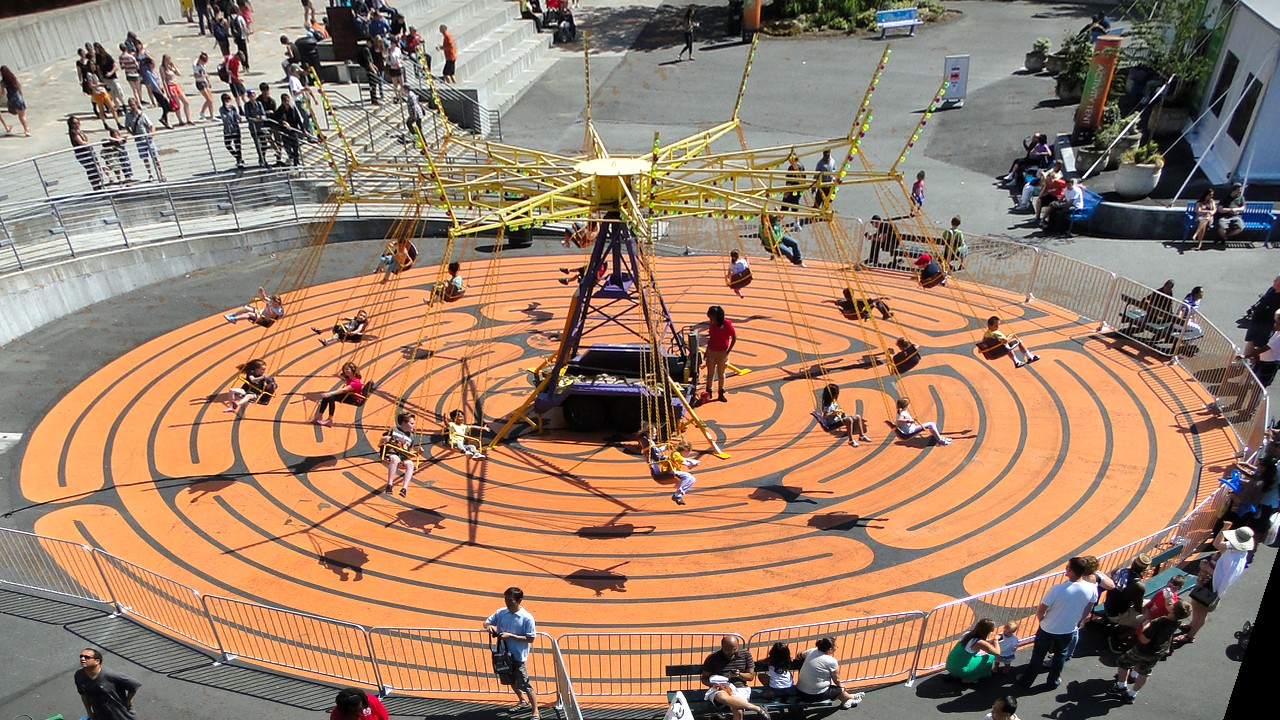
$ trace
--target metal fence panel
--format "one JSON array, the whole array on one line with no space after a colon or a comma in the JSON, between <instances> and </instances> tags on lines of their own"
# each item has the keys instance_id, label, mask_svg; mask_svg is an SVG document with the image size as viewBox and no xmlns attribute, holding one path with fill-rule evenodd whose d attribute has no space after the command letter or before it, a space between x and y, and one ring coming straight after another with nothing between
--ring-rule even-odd
<instances>
[{"instance_id":1,"label":"metal fence panel","mask_svg":"<svg viewBox=\"0 0 1280 720\"><path fill-rule=\"evenodd\" d=\"M385 687L396 691L468 694L470 699L505 699L511 692L492 671L492 654L493 642L487 631L442 629L380 627L369 630L374 655ZM551 654L543 647L552 645L550 636L538 632L538 641L531 645L526 667L535 690L544 693L557 682Z\"/></svg>"},{"instance_id":2,"label":"metal fence panel","mask_svg":"<svg viewBox=\"0 0 1280 720\"><path fill-rule=\"evenodd\" d=\"M665 697L666 690L685 690L704 689L696 672L691 676L668 676L668 669L677 666L700 666L710 653L718 651L721 639L725 634L742 639L737 633L586 633L562 635L557 639L569 676L574 678L577 697L626 696L637 698Z\"/></svg>"},{"instance_id":3,"label":"metal fence panel","mask_svg":"<svg viewBox=\"0 0 1280 720\"><path fill-rule=\"evenodd\" d=\"M368 633L362 626L298 612L265 606L218 596L203 596L204 606L214 626L219 645L228 659L241 657L269 665L382 688L376 664L372 657Z\"/></svg>"},{"instance_id":4,"label":"metal fence panel","mask_svg":"<svg viewBox=\"0 0 1280 720\"><path fill-rule=\"evenodd\" d=\"M101 550L96 550L95 557L119 611L142 620L216 652L219 648L216 637L198 591L190 587L138 566Z\"/></svg>"},{"instance_id":5,"label":"metal fence panel","mask_svg":"<svg viewBox=\"0 0 1280 720\"><path fill-rule=\"evenodd\" d=\"M967 240L968 251L960 270L953 272L955 276L964 280L1017 293L1025 297L1030 291L1037 252L1034 247L1014 242L979 236Z\"/></svg>"},{"instance_id":6,"label":"metal fence panel","mask_svg":"<svg viewBox=\"0 0 1280 720\"><path fill-rule=\"evenodd\" d=\"M917 664L917 672L929 672L942 668L945 664L947 655L963 634L971 629L978 619L991 618L998 627L1011 620L1019 622L1019 636L1025 638L1032 636L1039 625L1035 613L1046 591L1064 580L1063 572L1057 572L947 603L930 610L926 619Z\"/></svg>"},{"instance_id":7,"label":"metal fence panel","mask_svg":"<svg viewBox=\"0 0 1280 720\"><path fill-rule=\"evenodd\" d=\"M565 720L583 720L583 714L577 700L572 678L569 674L558 643L553 639L549 639L554 663L557 695Z\"/></svg>"},{"instance_id":8,"label":"metal fence panel","mask_svg":"<svg viewBox=\"0 0 1280 720\"><path fill-rule=\"evenodd\" d=\"M111 603L111 596L94 561L92 548L84 544L51 538L12 529L0 528L0 583L107 604Z\"/></svg>"},{"instance_id":9,"label":"metal fence panel","mask_svg":"<svg viewBox=\"0 0 1280 720\"><path fill-rule=\"evenodd\" d=\"M1031 293L1036 298L1077 313L1080 317L1097 322L1102 321L1117 277L1116 273L1051 251L1040 251Z\"/></svg>"},{"instance_id":10,"label":"metal fence panel","mask_svg":"<svg viewBox=\"0 0 1280 720\"><path fill-rule=\"evenodd\" d=\"M824 637L834 637L837 649L834 655L840 658L840 676L843 682L855 684L908 678L914 669L917 643L925 620L925 613L918 611L900 613L764 630L754 633L747 643L756 661L765 660L773 643L782 642L790 645L793 655L813 647L817 640Z\"/></svg>"}]
</instances>

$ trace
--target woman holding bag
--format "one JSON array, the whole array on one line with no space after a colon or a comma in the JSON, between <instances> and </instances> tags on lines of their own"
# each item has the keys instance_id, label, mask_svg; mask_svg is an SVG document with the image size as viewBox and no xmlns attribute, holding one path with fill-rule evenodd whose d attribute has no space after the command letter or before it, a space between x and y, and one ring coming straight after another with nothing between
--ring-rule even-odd
<instances>
[{"instance_id":1,"label":"woman holding bag","mask_svg":"<svg viewBox=\"0 0 1280 720\"><path fill-rule=\"evenodd\" d=\"M1253 531L1248 527L1233 528L1231 521L1226 521L1213 543L1218 552L1201 561L1197 585L1188 594L1192 611L1190 622L1179 636L1183 643L1191 643L1211 612L1215 610L1220 599L1239 578L1247 565L1248 557L1255 547Z\"/></svg>"}]
</instances>

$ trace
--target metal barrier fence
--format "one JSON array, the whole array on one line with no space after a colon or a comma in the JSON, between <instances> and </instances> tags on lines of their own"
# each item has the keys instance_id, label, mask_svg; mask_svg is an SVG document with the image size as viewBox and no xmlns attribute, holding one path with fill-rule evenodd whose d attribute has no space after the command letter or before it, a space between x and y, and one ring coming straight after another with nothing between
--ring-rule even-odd
<instances>
[{"instance_id":1,"label":"metal barrier fence","mask_svg":"<svg viewBox=\"0 0 1280 720\"><path fill-rule=\"evenodd\" d=\"M388 690L439 693L462 699L483 694L491 696L509 691L492 672L492 657L493 641L486 630L395 628L372 628L370 632L371 646L384 685ZM556 682L553 656L541 646L553 647L552 637L538 632L537 637L546 643L533 643L525 666L535 690L544 695Z\"/></svg>"},{"instance_id":2,"label":"metal barrier fence","mask_svg":"<svg viewBox=\"0 0 1280 720\"><path fill-rule=\"evenodd\" d=\"M213 626L203 605L200 593L194 589L128 562L98 549L94 554L98 567L110 590L112 599L118 611L140 619L146 623L179 636L206 649L217 650L219 645Z\"/></svg>"},{"instance_id":3,"label":"metal barrier fence","mask_svg":"<svg viewBox=\"0 0 1280 720\"><path fill-rule=\"evenodd\" d=\"M204 596L204 607L216 633L218 646L226 660L244 658L271 666L383 688L373 656L368 631L362 626L319 616L217 596Z\"/></svg>"},{"instance_id":4,"label":"metal barrier fence","mask_svg":"<svg viewBox=\"0 0 1280 720\"><path fill-rule=\"evenodd\" d=\"M837 621L787 627L760 631L752 634L747 644L756 660L765 659L774 643L783 642L796 651L813 647L818 638L831 637L836 641L835 657L840 657L840 678L854 685L909 679L914 673L921 632L924 628L925 612L912 611Z\"/></svg>"},{"instance_id":5,"label":"metal barrier fence","mask_svg":"<svg viewBox=\"0 0 1280 720\"><path fill-rule=\"evenodd\" d=\"M94 560L92 548L84 544L46 537L16 530L3 529L0 533L0 584L45 591L53 594L106 604L112 603L112 596Z\"/></svg>"},{"instance_id":6,"label":"metal barrier fence","mask_svg":"<svg viewBox=\"0 0 1280 720\"><path fill-rule=\"evenodd\" d=\"M575 679L575 689L578 697L628 697L635 698L661 696L669 689L690 690L702 687L698 669L709 654L717 650L724 634L743 639L735 633L613 633L603 634L573 633L562 635L557 639L569 676ZM686 670L691 670L692 674L675 674Z\"/></svg>"}]
</instances>

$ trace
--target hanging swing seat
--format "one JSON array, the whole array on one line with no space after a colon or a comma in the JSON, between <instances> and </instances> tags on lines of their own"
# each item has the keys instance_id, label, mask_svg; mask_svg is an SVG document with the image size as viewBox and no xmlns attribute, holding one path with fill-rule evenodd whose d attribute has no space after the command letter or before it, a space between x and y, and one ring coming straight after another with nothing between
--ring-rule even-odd
<instances>
[{"instance_id":1,"label":"hanging swing seat","mask_svg":"<svg viewBox=\"0 0 1280 720\"><path fill-rule=\"evenodd\" d=\"M1008 344L997 339L983 339L975 344L975 354L979 355L987 360L994 360L1002 358L1009 354L1010 350ZM1010 342L1014 339L1010 337Z\"/></svg>"},{"instance_id":2,"label":"hanging swing seat","mask_svg":"<svg viewBox=\"0 0 1280 720\"><path fill-rule=\"evenodd\" d=\"M745 287L751 284L753 277L749 267L741 272L729 274L726 279L726 285L731 288L736 289Z\"/></svg>"},{"instance_id":3,"label":"hanging swing seat","mask_svg":"<svg viewBox=\"0 0 1280 720\"><path fill-rule=\"evenodd\" d=\"M926 278L922 273L919 277L919 283L922 288L927 289L939 286L945 286L948 278L946 272L942 272Z\"/></svg>"},{"instance_id":4,"label":"hanging swing seat","mask_svg":"<svg viewBox=\"0 0 1280 720\"><path fill-rule=\"evenodd\" d=\"M253 382L245 375L240 375L239 379L241 382L241 390L256 396L255 403L261 405L269 405L278 386L277 382L272 377L267 377L258 383Z\"/></svg>"}]
</instances>

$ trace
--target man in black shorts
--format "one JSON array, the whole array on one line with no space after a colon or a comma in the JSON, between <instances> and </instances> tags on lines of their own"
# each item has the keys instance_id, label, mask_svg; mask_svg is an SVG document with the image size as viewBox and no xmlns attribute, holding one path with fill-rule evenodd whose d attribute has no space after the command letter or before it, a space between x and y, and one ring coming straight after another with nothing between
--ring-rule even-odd
<instances>
[{"instance_id":1,"label":"man in black shorts","mask_svg":"<svg viewBox=\"0 0 1280 720\"><path fill-rule=\"evenodd\" d=\"M1179 623L1191 614L1190 605L1185 601L1181 601L1174 605L1170 615L1152 620L1139 631L1136 644L1118 659L1114 685L1111 690L1120 695L1126 703L1133 703L1154 667L1169 650L1174 635L1178 632ZM1135 681L1129 682L1130 668L1139 675Z\"/></svg>"},{"instance_id":2,"label":"man in black shorts","mask_svg":"<svg viewBox=\"0 0 1280 720\"><path fill-rule=\"evenodd\" d=\"M1244 229L1244 221L1242 215L1245 208L1245 200L1243 196L1243 187L1241 183L1237 182L1232 184L1228 195L1218 204L1214 219L1217 229L1218 239L1217 244L1225 245L1228 239L1235 237L1242 233Z\"/></svg>"}]
</instances>

